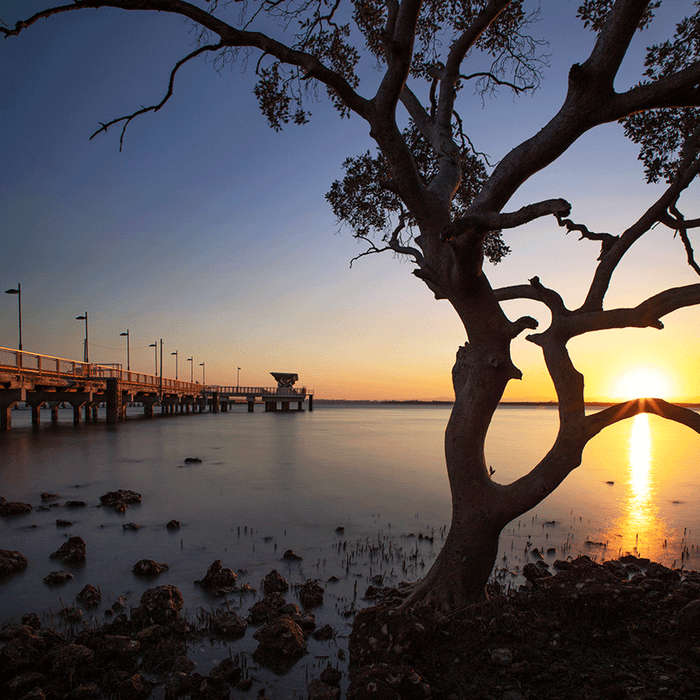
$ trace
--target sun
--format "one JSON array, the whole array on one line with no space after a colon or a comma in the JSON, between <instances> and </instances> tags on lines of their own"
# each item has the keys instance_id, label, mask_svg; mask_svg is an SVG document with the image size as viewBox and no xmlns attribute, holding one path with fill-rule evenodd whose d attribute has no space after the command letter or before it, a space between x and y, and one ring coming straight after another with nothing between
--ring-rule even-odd
<instances>
[{"instance_id":1,"label":"sun","mask_svg":"<svg viewBox=\"0 0 700 700\"><path fill-rule=\"evenodd\" d=\"M616 399L625 400L637 398L670 398L673 391L672 381L668 375L661 370L651 367L637 367L627 371L617 379L613 389L613 394Z\"/></svg>"}]
</instances>

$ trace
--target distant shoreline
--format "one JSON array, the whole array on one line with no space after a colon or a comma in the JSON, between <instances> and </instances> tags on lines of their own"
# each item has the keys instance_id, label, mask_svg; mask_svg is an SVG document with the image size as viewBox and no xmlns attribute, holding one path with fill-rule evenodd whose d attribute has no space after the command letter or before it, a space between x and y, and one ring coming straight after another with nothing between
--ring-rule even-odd
<instances>
[{"instance_id":1,"label":"distant shoreline","mask_svg":"<svg viewBox=\"0 0 700 700\"><path fill-rule=\"evenodd\" d=\"M447 406L455 404L453 400L374 400L326 399L314 398L314 404L342 404L365 405L404 405ZM498 406L505 407L557 407L559 402L553 401L501 401ZM588 401L585 405L589 407L607 407L623 402L599 401ZM700 409L700 403L686 403L682 402L677 405L692 409Z\"/></svg>"}]
</instances>

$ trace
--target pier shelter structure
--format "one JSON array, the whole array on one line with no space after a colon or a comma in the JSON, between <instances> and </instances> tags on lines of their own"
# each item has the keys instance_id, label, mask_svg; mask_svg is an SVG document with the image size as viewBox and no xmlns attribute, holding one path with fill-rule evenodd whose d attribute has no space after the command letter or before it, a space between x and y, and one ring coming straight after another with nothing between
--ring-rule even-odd
<instances>
[{"instance_id":1,"label":"pier shelter structure","mask_svg":"<svg viewBox=\"0 0 700 700\"><path fill-rule=\"evenodd\" d=\"M84 413L85 420L96 419L99 405L106 405L106 420L108 424L115 424L125 420L127 404L142 404L146 417L153 417L155 405L159 405L163 414L202 412L207 408L213 413L226 412L230 404L244 399L248 404L248 411L253 413L255 402L264 402L266 411L290 410L290 404L297 404L297 410L303 410L303 402L308 399L309 410L313 410L313 391L293 386L299 377L295 374L272 373L278 383L278 387L240 387L210 386L124 370L120 364L104 365L81 362L0 347L0 431L11 429L11 410L22 401L32 411L32 425L40 425L40 410L44 407L51 408L51 422L58 422L58 408L67 404L73 408L73 422L80 423Z\"/></svg>"},{"instance_id":2,"label":"pier shelter structure","mask_svg":"<svg viewBox=\"0 0 700 700\"><path fill-rule=\"evenodd\" d=\"M296 410L302 411L304 402L308 399L308 410L313 412L313 401L314 391L305 387L295 388L294 384L298 381L298 375L294 373L271 372L271 374L278 382L277 387L257 387L225 386L207 387L206 394L212 409L226 411L229 403L233 403L244 398L248 405L248 411L253 412L256 401L264 403L266 412L279 410L286 411L290 410L291 405L296 404Z\"/></svg>"}]
</instances>

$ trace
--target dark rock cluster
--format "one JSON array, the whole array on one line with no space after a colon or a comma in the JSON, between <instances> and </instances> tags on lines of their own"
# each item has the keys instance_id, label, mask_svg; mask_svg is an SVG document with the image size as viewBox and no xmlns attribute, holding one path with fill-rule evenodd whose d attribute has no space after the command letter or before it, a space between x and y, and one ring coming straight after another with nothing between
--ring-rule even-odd
<instances>
[{"instance_id":1,"label":"dark rock cluster","mask_svg":"<svg viewBox=\"0 0 700 700\"><path fill-rule=\"evenodd\" d=\"M50 558L59 560L65 563L76 564L84 563L86 559L86 543L81 537L75 536L69 538L61 547L50 555Z\"/></svg>"},{"instance_id":2,"label":"dark rock cluster","mask_svg":"<svg viewBox=\"0 0 700 700\"><path fill-rule=\"evenodd\" d=\"M0 578L4 577L23 570L28 566L28 560L18 551L0 549Z\"/></svg>"},{"instance_id":3,"label":"dark rock cluster","mask_svg":"<svg viewBox=\"0 0 700 700\"><path fill-rule=\"evenodd\" d=\"M0 516L9 517L23 514L31 512L33 508L30 504L21 502L8 502L4 497L0 496Z\"/></svg>"},{"instance_id":4,"label":"dark rock cluster","mask_svg":"<svg viewBox=\"0 0 700 700\"><path fill-rule=\"evenodd\" d=\"M103 698L122 700L141 700L150 697L156 685L160 686L159 696L169 700L188 697L192 700L226 700L234 690L249 691L252 685L247 669L228 657L206 675L196 672L196 665L187 656L187 646L207 632L215 637L233 639L245 634L249 624L260 625L254 634L259 646L253 656L258 663L278 673L286 671L307 652L307 639L316 628L314 616L285 601L280 592L272 592L251 607L247 619L232 610L220 610L210 615L205 629L197 628L181 617L184 602L180 591L170 584L147 589L128 617L124 602L116 601L105 614L117 614L112 621L97 627L73 628L69 635L44 627L36 614L25 614L20 625L12 625L0 630L0 697L9 700L89 700ZM308 690L311 700L338 700L341 672L329 666ZM100 590L88 583L75 599L87 608L97 605L101 599ZM82 610L66 606L59 615L68 622L81 623ZM332 638L333 629L325 625L319 638ZM263 619L254 612L263 608L267 611Z\"/></svg>"},{"instance_id":5,"label":"dark rock cluster","mask_svg":"<svg viewBox=\"0 0 700 700\"><path fill-rule=\"evenodd\" d=\"M120 513L125 512L129 505L141 502L141 495L134 491L123 489L106 493L99 498L103 506L111 508Z\"/></svg>"},{"instance_id":6,"label":"dark rock cluster","mask_svg":"<svg viewBox=\"0 0 700 700\"><path fill-rule=\"evenodd\" d=\"M209 567L203 579L195 582L201 587L206 590L211 594L217 596L224 595L235 590L237 574L230 569L222 567L220 560L215 560Z\"/></svg>"}]
</instances>

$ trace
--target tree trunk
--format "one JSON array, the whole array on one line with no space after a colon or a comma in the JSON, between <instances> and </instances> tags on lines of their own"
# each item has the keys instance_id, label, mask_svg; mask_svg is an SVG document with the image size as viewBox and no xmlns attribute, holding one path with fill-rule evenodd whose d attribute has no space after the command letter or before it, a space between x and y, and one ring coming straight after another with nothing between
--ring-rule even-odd
<instances>
[{"instance_id":1,"label":"tree trunk","mask_svg":"<svg viewBox=\"0 0 700 700\"><path fill-rule=\"evenodd\" d=\"M441 552L425 578L418 583L403 606L427 605L447 611L468 605L484 597L486 584L496 561L500 534L508 520L502 507L503 487L492 481L485 461L484 448L487 431L512 369L510 362L493 362L494 354L475 351L471 344L459 349L453 375L455 402L445 434L445 455L452 496L452 520L450 530Z\"/></svg>"},{"instance_id":2,"label":"tree trunk","mask_svg":"<svg viewBox=\"0 0 700 700\"><path fill-rule=\"evenodd\" d=\"M465 607L485 597L485 587L494 567L498 551L500 533L503 527L500 522L489 515L488 510L472 509L466 513L454 513L449 533L440 554L424 579L419 581L409 597L403 604L404 608L419 605L428 605L436 609L449 612Z\"/></svg>"}]
</instances>

